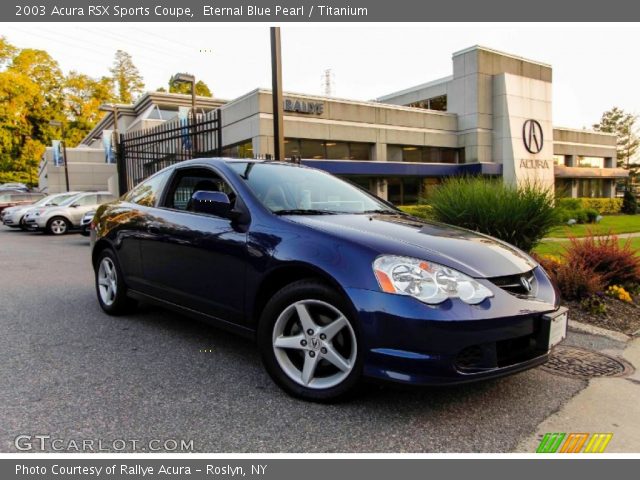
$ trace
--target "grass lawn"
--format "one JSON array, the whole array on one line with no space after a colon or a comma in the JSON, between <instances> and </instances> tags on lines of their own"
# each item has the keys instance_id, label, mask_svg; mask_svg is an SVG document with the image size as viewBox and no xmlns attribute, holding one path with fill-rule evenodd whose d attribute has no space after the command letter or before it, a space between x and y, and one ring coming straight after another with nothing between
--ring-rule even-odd
<instances>
[{"instance_id":1,"label":"grass lawn","mask_svg":"<svg viewBox=\"0 0 640 480\"><path fill-rule=\"evenodd\" d=\"M550 255L561 256L564 252L564 247L568 245L570 241L542 241L534 250L535 253L543 255ZM636 256L640 256L640 238L632 238L630 239L619 239L619 242L622 246L627 240L631 240L631 245L636 251Z\"/></svg>"},{"instance_id":2,"label":"grass lawn","mask_svg":"<svg viewBox=\"0 0 640 480\"><path fill-rule=\"evenodd\" d=\"M569 236L582 237L587 235L589 230L596 234L605 234L610 231L615 234L626 233L640 232L640 215L615 215L605 216L599 224L589 224L575 225L571 227L567 226L562 226L554 228L548 235L549 237L564 238L568 238Z\"/></svg>"}]
</instances>

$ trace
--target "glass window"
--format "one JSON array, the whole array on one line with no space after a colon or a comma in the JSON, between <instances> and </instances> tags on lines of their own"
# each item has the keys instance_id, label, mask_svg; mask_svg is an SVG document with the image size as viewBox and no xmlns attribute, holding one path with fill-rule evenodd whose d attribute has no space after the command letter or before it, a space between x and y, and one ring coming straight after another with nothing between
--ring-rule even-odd
<instances>
[{"instance_id":1,"label":"glass window","mask_svg":"<svg viewBox=\"0 0 640 480\"><path fill-rule=\"evenodd\" d=\"M270 163L234 163L230 165L249 186L255 195L263 205L275 213L289 214L308 214L353 213L362 213L375 210L394 211L372 196L352 185L334 176L322 171L293 165L286 165Z\"/></svg>"},{"instance_id":2,"label":"glass window","mask_svg":"<svg viewBox=\"0 0 640 480\"><path fill-rule=\"evenodd\" d=\"M392 147L398 147L402 150L402 162L429 163L458 163L460 155L459 156L460 149L443 147L421 146L416 146L407 145L403 146L389 146Z\"/></svg>"},{"instance_id":3,"label":"glass window","mask_svg":"<svg viewBox=\"0 0 640 480\"><path fill-rule=\"evenodd\" d=\"M204 168L192 168L179 170L175 179L172 181L164 202L164 207L181 210L191 210L191 198L195 192L200 191L222 192L227 194L232 202L235 198L235 193L221 177L212 170Z\"/></svg>"},{"instance_id":4,"label":"glass window","mask_svg":"<svg viewBox=\"0 0 640 480\"><path fill-rule=\"evenodd\" d=\"M306 159L352 160L370 160L371 144L367 143L353 142L345 142L326 140L327 141L317 140L299 139L287 138L285 141L285 158L298 157Z\"/></svg>"},{"instance_id":5,"label":"glass window","mask_svg":"<svg viewBox=\"0 0 640 480\"><path fill-rule=\"evenodd\" d=\"M115 198L113 195L101 194L99 195L98 196L98 203L101 204L110 202L116 199Z\"/></svg>"},{"instance_id":6,"label":"glass window","mask_svg":"<svg viewBox=\"0 0 640 480\"><path fill-rule=\"evenodd\" d=\"M432 110L445 111L447 110L447 95L442 95L427 99L414 102L407 105L407 106L417 108L428 109Z\"/></svg>"},{"instance_id":7,"label":"glass window","mask_svg":"<svg viewBox=\"0 0 640 480\"><path fill-rule=\"evenodd\" d=\"M556 165L565 166L566 164L565 156L563 155L554 155L553 157L554 165Z\"/></svg>"},{"instance_id":8,"label":"glass window","mask_svg":"<svg viewBox=\"0 0 640 480\"><path fill-rule=\"evenodd\" d=\"M572 180L559 178L555 180L555 196L558 198L566 198L572 196Z\"/></svg>"},{"instance_id":9,"label":"glass window","mask_svg":"<svg viewBox=\"0 0 640 480\"><path fill-rule=\"evenodd\" d=\"M252 141L248 140L236 144L224 147L222 152L224 157L235 158L253 158L254 156Z\"/></svg>"},{"instance_id":10,"label":"glass window","mask_svg":"<svg viewBox=\"0 0 640 480\"><path fill-rule=\"evenodd\" d=\"M578 189L577 196L579 197L598 198L603 197L604 189L604 183L603 179L578 179Z\"/></svg>"},{"instance_id":11,"label":"glass window","mask_svg":"<svg viewBox=\"0 0 640 480\"><path fill-rule=\"evenodd\" d=\"M577 156L577 165L575 166L581 167L604 168L604 159L605 158L601 157Z\"/></svg>"},{"instance_id":12,"label":"glass window","mask_svg":"<svg viewBox=\"0 0 640 480\"><path fill-rule=\"evenodd\" d=\"M85 195L78 198L72 203L75 205L81 206L94 205L98 203L97 200L97 194L88 194L90 195Z\"/></svg>"},{"instance_id":13,"label":"glass window","mask_svg":"<svg viewBox=\"0 0 640 480\"><path fill-rule=\"evenodd\" d=\"M147 180L138 185L125 195L124 200L130 202L144 206L151 207L155 206L159 197L165 182L171 174L171 170L165 170L151 177Z\"/></svg>"}]
</instances>

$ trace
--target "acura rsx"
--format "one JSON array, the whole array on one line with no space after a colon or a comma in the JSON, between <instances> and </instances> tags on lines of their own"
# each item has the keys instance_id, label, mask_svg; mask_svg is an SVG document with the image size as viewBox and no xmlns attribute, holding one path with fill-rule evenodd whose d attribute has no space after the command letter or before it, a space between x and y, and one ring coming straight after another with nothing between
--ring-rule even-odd
<instances>
[{"instance_id":1,"label":"acura rsx","mask_svg":"<svg viewBox=\"0 0 640 480\"><path fill-rule=\"evenodd\" d=\"M552 347L566 337L567 311L559 305L559 296L544 270L527 254L504 242L472 231L414 218L358 187L322 171L290 163L252 160L196 159L167 167L133 188L119 200L100 206L91 225L92 257L98 302L106 313L116 315L126 312L142 299L256 339L267 373L288 393L307 400L330 401L349 394L365 378L421 385L451 384L490 378L518 372L545 363Z\"/></svg>"}]
</instances>

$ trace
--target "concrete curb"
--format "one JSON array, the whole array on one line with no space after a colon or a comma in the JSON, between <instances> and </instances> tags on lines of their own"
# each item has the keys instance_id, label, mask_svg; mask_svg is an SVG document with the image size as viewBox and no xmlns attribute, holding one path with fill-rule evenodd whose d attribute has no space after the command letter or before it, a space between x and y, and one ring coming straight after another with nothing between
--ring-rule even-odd
<instances>
[{"instance_id":1,"label":"concrete curb","mask_svg":"<svg viewBox=\"0 0 640 480\"><path fill-rule=\"evenodd\" d=\"M617 341L624 342L628 342L633 337L620 332L614 331L573 320L569 320L568 326L572 329L581 332L590 334L595 335L603 336Z\"/></svg>"}]
</instances>

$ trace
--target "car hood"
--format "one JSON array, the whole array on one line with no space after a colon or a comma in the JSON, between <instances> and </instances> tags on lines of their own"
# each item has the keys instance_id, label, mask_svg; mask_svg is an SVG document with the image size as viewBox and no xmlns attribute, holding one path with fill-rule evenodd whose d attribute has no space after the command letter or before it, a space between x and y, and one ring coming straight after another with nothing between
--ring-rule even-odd
<instances>
[{"instance_id":1,"label":"car hood","mask_svg":"<svg viewBox=\"0 0 640 480\"><path fill-rule=\"evenodd\" d=\"M424 221L404 215L341 215L291 216L286 217L292 222L329 233L332 235L365 245L379 253L422 258L451 267L477 278L488 278L519 274L532 270L537 264L526 254L515 247L491 237L449 225Z\"/></svg>"}]
</instances>

